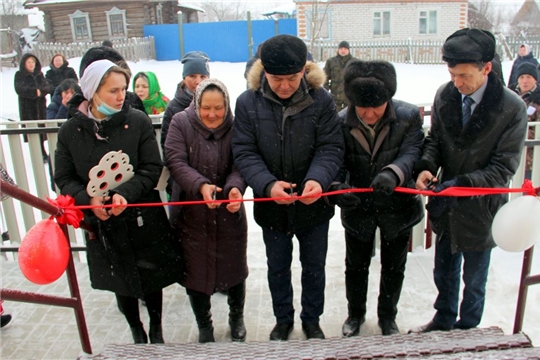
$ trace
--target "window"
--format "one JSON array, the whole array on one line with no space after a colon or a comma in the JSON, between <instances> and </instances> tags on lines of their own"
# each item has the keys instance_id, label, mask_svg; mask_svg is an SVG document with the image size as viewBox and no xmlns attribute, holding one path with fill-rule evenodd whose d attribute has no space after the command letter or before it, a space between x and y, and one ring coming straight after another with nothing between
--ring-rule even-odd
<instances>
[{"instance_id":1,"label":"window","mask_svg":"<svg viewBox=\"0 0 540 360\"><path fill-rule=\"evenodd\" d=\"M73 13L69 15L73 39L75 42L80 41L92 41L92 36L89 18L88 13L84 13L78 10Z\"/></svg>"},{"instance_id":2,"label":"window","mask_svg":"<svg viewBox=\"0 0 540 360\"><path fill-rule=\"evenodd\" d=\"M375 11L373 18L373 36L390 36L390 11Z\"/></svg>"},{"instance_id":3,"label":"window","mask_svg":"<svg viewBox=\"0 0 540 360\"><path fill-rule=\"evenodd\" d=\"M437 11L420 11L419 24L419 34L437 34Z\"/></svg>"},{"instance_id":4,"label":"window","mask_svg":"<svg viewBox=\"0 0 540 360\"><path fill-rule=\"evenodd\" d=\"M121 10L115 7L113 7L110 11L106 11L106 13L108 28L109 38L112 39L127 38L127 33L126 18L125 14L126 10Z\"/></svg>"},{"instance_id":5,"label":"window","mask_svg":"<svg viewBox=\"0 0 540 360\"><path fill-rule=\"evenodd\" d=\"M314 13L313 11L306 12L306 21L308 29L308 38L314 37L316 39L330 39L330 13L327 8Z\"/></svg>"}]
</instances>

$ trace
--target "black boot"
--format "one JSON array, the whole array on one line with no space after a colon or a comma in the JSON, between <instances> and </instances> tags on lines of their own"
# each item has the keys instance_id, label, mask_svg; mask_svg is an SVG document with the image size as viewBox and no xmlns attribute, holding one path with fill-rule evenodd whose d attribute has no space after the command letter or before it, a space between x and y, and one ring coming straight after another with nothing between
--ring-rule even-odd
<instances>
[{"instance_id":1,"label":"black boot","mask_svg":"<svg viewBox=\"0 0 540 360\"><path fill-rule=\"evenodd\" d=\"M240 342L244 342L246 338L246 330L244 322L244 318L243 313L244 313L245 295L245 281L229 289L228 294L228 303L230 308L229 317L229 322L231 333L232 341Z\"/></svg>"},{"instance_id":2,"label":"black boot","mask_svg":"<svg viewBox=\"0 0 540 360\"><path fill-rule=\"evenodd\" d=\"M136 325L138 326L134 326L130 327L132 333L133 339L135 344L144 344L148 343L148 340L147 335L142 325Z\"/></svg>"},{"instance_id":3,"label":"black boot","mask_svg":"<svg viewBox=\"0 0 540 360\"><path fill-rule=\"evenodd\" d=\"M165 343L164 341L161 324L157 325L151 324L150 325L149 335L150 343L155 344L161 344Z\"/></svg>"},{"instance_id":4,"label":"black boot","mask_svg":"<svg viewBox=\"0 0 540 360\"><path fill-rule=\"evenodd\" d=\"M196 318L199 330L199 343L215 342L214 335L213 331L214 331L213 325L211 317L211 310L210 296L205 294L200 294L196 295L189 295L189 297L192 309Z\"/></svg>"}]
</instances>

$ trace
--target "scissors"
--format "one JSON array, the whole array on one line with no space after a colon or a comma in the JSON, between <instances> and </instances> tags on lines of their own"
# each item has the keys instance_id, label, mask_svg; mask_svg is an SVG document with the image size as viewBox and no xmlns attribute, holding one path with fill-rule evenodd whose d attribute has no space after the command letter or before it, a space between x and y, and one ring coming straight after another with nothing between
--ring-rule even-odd
<instances>
[{"instance_id":1,"label":"scissors","mask_svg":"<svg viewBox=\"0 0 540 360\"><path fill-rule=\"evenodd\" d=\"M433 180L437 178L436 177L432 177L429 181L424 189L421 190L433 190L433 189L436 185L439 182Z\"/></svg>"}]
</instances>

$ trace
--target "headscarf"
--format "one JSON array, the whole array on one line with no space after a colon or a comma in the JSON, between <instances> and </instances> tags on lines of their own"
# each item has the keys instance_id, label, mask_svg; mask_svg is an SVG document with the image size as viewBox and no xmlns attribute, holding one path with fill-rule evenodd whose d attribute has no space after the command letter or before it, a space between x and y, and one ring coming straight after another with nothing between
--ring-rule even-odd
<instances>
[{"instance_id":1,"label":"headscarf","mask_svg":"<svg viewBox=\"0 0 540 360\"><path fill-rule=\"evenodd\" d=\"M97 90L102 79L106 72L112 67L116 66L114 63L108 60L100 60L92 63L87 67L83 75L80 80L80 85L83 95L87 100L91 100L93 96Z\"/></svg>"},{"instance_id":2,"label":"headscarf","mask_svg":"<svg viewBox=\"0 0 540 360\"><path fill-rule=\"evenodd\" d=\"M138 78L139 74L144 74L148 83L148 97L142 101L145 108L145 112L149 115L154 114L158 114L164 112L169 101L169 100L165 95L161 93L159 83L156 76L153 72L148 71L146 72L140 72L135 75L134 79ZM132 85L133 91L135 93L135 80Z\"/></svg>"},{"instance_id":3,"label":"headscarf","mask_svg":"<svg viewBox=\"0 0 540 360\"><path fill-rule=\"evenodd\" d=\"M200 109L202 94L209 85L214 85L221 90L224 96L225 107L227 110L225 117L225 119L230 111L231 113L229 94L227 89L223 82L219 80L214 78L209 78L211 79L206 79L201 82L196 88L193 100L194 104L194 109L197 116L200 120Z\"/></svg>"}]
</instances>

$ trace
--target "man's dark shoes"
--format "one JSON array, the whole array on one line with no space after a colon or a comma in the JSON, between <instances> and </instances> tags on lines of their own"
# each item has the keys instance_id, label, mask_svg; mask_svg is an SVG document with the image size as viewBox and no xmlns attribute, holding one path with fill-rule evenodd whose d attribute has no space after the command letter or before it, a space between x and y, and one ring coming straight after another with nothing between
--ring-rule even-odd
<instances>
[{"instance_id":1,"label":"man's dark shoes","mask_svg":"<svg viewBox=\"0 0 540 360\"><path fill-rule=\"evenodd\" d=\"M344 323L342 327L342 333L344 337L349 337L356 336L359 334L360 326L365 322L365 318L364 316L360 317L355 317L349 316Z\"/></svg>"},{"instance_id":2,"label":"man's dark shoes","mask_svg":"<svg viewBox=\"0 0 540 360\"><path fill-rule=\"evenodd\" d=\"M7 325L11 321L12 317L10 314L5 314L7 315L1 315L0 320L0 327L2 328Z\"/></svg>"},{"instance_id":3,"label":"man's dark shoes","mask_svg":"<svg viewBox=\"0 0 540 360\"><path fill-rule=\"evenodd\" d=\"M294 323L277 323L273 329L270 334L270 340L273 341L284 341L288 340L289 335L292 331L294 327Z\"/></svg>"},{"instance_id":4,"label":"man's dark shoes","mask_svg":"<svg viewBox=\"0 0 540 360\"><path fill-rule=\"evenodd\" d=\"M309 339L324 339L325 337L324 333L323 332L318 323L314 324L302 324L302 328L308 340Z\"/></svg>"},{"instance_id":5,"label":"man's dark shoes","mask_svg":"<svg viewBox=\"0 0 540 360\"><path fill-rule=\"evenodd\" d=\"M447 327L439 324L435 322L433 320L426 324L413 329L409 330L409 333L423 333L435 331L447 331L451 330L451 327Z\"/></svg>"},{"instance_id":6,"label":"man's dark shoes","mask_svg":"<svg viewBox=\"0 0 540 360\"><path fill-rule=\"evenodd\" d=\"M394 320L386 319L379 319L379 320L378 324L382 331L382 335L386 335L385 336L389 335L400 334L399 328Z\"/></svg>"}]
</instances>

